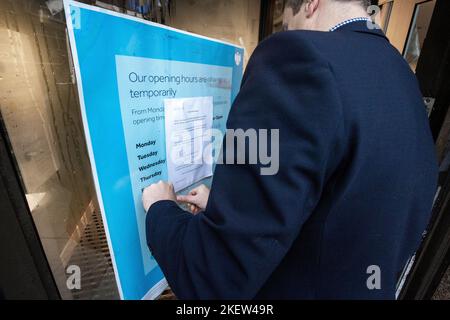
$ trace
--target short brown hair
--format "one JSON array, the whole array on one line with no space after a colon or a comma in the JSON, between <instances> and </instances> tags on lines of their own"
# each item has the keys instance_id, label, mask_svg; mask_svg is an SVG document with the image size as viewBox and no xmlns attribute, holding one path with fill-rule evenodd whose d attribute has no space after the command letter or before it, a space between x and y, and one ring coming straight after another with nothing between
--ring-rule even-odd
<instances>
[{"instance_id":1,"label":"short brown hair","mask_svg":"<svg viewBox=\"0 0 450 320\"><path fill-rule=\"evenodd\" d=\"M302 3L303 5L304 0L285 0L284 4L285 8L290 8L294 11L293 12L295 16L300 10ZM378 2L378 0L335 0L333 1L344 2L359 2L366 8L374 4L376 5Z\"/></svg>"}]
</instances>

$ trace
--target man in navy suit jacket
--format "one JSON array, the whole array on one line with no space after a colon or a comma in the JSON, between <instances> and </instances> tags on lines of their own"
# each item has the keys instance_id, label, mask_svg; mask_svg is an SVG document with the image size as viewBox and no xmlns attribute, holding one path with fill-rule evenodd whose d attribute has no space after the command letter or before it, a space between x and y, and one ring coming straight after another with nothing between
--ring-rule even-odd
<instances>
[{"instance_id":1,"label":"man in navy suit jacket","mask_svg":"<svg viewBox=\"0 0 450 320\"><path fill-rule=\"evenodd\" d=\"M231 129L279 129L279 167L276 175L261 175L262 164L217 164L209 197L205 186L178 200L188 201L195 214L183 210L177 205L172 185L162 182L151 186L144 191L143 200L147 213L147 239L149 247L178 299L394 299L397 284L407 262L417 249L428 222L437 180L437 167L433 143L424 106L415 76L400 54L391 45L381 30L373 28L362 0L289 0L285 12L287 32L278 33L260 44L249 61L243 80L241 90L232 107L227 126Z\"/></svg>"}]
</instances>

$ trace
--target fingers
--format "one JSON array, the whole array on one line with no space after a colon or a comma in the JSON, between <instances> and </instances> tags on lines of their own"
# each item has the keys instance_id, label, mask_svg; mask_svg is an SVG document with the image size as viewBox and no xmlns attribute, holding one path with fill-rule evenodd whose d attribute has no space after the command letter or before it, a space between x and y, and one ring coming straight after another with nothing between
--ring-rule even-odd
<instances>
[{"instance_id":1,"label":"fingers","mask_svg":"<svg viewBox=\"0 0 450 320\"><path fill-rule=\"evenodd\" d=\"M195 196L189 195L181 195L177 196L177 201L185 203L190 203L195 202Z\"/></svg>"},{"instance_id":2,"label":"fingers","mask_svg":"<svg viewBox=\"0 0 450 320\"><path fill-rule=\"evenodd\" d=\"M194 214L198 213L205 209L208 200L209 194L209 189L205 185L201 185L191 190L187 195L177 195L177 201L183 203L187 204L187 208Z\"/></svg>"},{"instance_id":3,"label":"fingers","mask_svg":"<svg viewBox=\"0 0 450 320\"><path fill-rule=\"evenodd\" d=\"M202 209L195 204L195 203L197 199L193 196L188 195L186 196L177 196L177 201L179 202L186 203L186 205L188 209L191 213L196 214L200 212L201 210Z\"/></svg>"},{"instance_id":4,"label":"fingers","mask_svg":"<svg viewBox=\"0 0 450 320\"><path fill-rule=\"evenodd\" d=\"M198 214L201 210L200 208L195 205L191 205L193 204L189 205L189 207L190 211L194 214Z\"/></svg>"},{"instance_id":5,"label":"fingers","mask_svg":"<svg viewBox=\"0 0 450 320\"><path fill-rule=\"evenodd\" d=\"M190 195L194 195L194 196L198 194L201 190L203 185L199 185L201 186L198 186L190 191L189 193Z\"/></svg>"},{"instance_id":6,"label":"fingers","mask_svg":"<svg viewBox=\"0 0 450 320\"><path fill-rule=\"evenodd\" d=\"M181 195L177 196L177 201L186 203L190 203L197 204L196 202L198 201L197 197L206 186L202 185L199 186L193 189L186 195Z\"/></svg>"},{"instance_id":7,"label":"fingers","mask_svg":"<svg viewBox=\"0 0 450 320\"><path fill-rule=\"evenodd\" d=\"M145 211L149 211L148 210L151 206L151 205L159 201L165 200L176 201L176 197L174 192L174 188L173 184L162 181L158 181L158 182L147 187L143 191L142 197L142 201Z\"/></svg>"}]
</instances>

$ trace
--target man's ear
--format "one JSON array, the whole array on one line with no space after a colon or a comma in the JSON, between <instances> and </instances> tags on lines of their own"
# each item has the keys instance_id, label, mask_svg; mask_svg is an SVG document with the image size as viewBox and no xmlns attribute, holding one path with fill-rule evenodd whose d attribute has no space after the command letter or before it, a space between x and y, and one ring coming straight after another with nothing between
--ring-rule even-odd
<instances>
[{"instance_id":1,"label":"man's ear","mask_svg":"<svg viewBox=\"0 0 450 320\"><path fill-rule=\"evenodd\" d=\"M307 19L308 18L312 17L318 8L321 0L306 0L304 9L306 14Z\"/></svg>"}]
</instances>

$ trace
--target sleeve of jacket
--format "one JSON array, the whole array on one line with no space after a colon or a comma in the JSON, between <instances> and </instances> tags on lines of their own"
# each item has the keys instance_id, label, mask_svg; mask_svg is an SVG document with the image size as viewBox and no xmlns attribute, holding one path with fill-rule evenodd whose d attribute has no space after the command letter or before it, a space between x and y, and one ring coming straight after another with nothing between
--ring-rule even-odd
<instances>
[{"instance_id":1,"label":"sleeve of jacket","mask_svg":"<svg viewBox=\"0 0 450 320\"><path fill-rule=\"evenodd\" d=\"M261 175L262 164L224 164L216 166L209 202L205 211L195 216L180 209L174 202L166 201L158 202L151 207L147 216L147 239L149 247L164 273L175 294L181 299L249 299L255 296L284 257L319 200L327 179L337 165L342 137L342 109L335 79L327 61L321 58L314 46L299 33L286 32L269 38L258 47L249 62L240 91L232 107L227 124L228 129L279 129L279 141L274 141L270 144L272 151L272 169L276 169L276 144L279 144L279 167L276 175Z\"/></svg>"}]
</instances>

